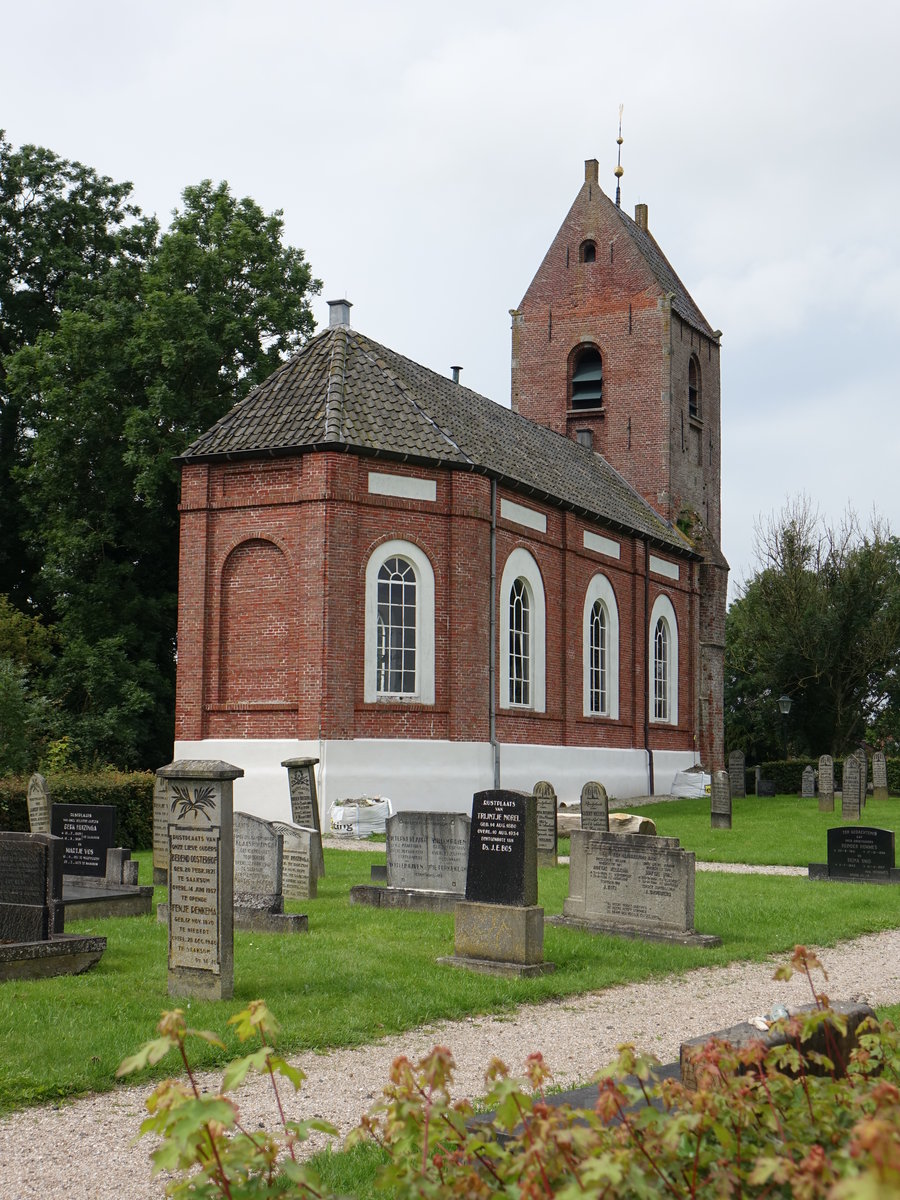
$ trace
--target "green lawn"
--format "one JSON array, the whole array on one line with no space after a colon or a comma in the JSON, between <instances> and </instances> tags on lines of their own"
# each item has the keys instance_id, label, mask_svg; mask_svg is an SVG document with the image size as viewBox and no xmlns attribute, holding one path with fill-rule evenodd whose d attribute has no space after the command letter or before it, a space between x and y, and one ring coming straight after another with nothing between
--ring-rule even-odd
<instances>
[{"instance_id":1,"label":"green lawn","mask_svg":"<svg viewBox=\"0 0 900 1200\"><path fill-rule=\"evenodd\" d=\"M319 898L292 908L309 913L309 935L235 934L235 998L227 1003L190 1002L189 1021L200 1028L224 1029L227 1017L254 998L263 996L283 1025L282 1048L294 1053L362 1043L436 1019L510 1010L520 1003L565 996L676 971L787 952L797 942L823 944L900 924L900 889L865 885L810 884L807 879L698 873L696 884L696 929L723 937L722 948L703 950L594 936L547 925L544 956L556 964L556 973L532 980L500 979L436 965L436 957L453 952L453 916L348 906L349 886L368 881L370 863L384 861L383 848L370 852L326 851L328 875L319 882ZM109 946L100 964L84 976L0 984L0 1043L7 1049L0 1061L0 1111L112 1086L117 1064L151 1036L161 1010L176 1005L166 995L166 929L150 917L79 922L69 930L104 934ZM691 850L703 836L700 820L690 810L704 801L687 801L654 810L662 833L674 833ZM548 915L560 912L567 892L567 867L540 871L540 901ZM235 1042L225 1054L204 1046L198 1057L205 1066L221 1062L238 1052ZM733 832L715 835L733 844L747 838L738 809ZM142 882L149 876L149 856L141 855ZM153 1074L157 1077L175 1068L165 1060ZM813 857L824 858L823 832ZM771 814L780 802L765 801Z\"/></svg>"}]
</instances>

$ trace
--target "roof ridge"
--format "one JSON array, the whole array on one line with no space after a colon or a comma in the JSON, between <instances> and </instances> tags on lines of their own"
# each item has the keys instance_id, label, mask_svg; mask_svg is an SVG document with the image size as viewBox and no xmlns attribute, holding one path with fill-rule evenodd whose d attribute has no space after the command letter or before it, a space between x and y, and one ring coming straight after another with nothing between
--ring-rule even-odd
<instances>
[{"instance_id":1,"label":"roof ridge","mask_svg":"<svg viewBox=\"0 0 900 1200\"><path fill-rule=\"evenodd\" d=\"M347 331L344 326L335 326L329 361L327 390L326 388L324 438L325 442L338 442L342 441L344 388L346 365Z\"/></svg>"},{"instance_id":2,"label":"roof ridge","mask_svg":"<svg viewBox=\"0 0 900 1200\"><path fill-rule=\"evenodd\" d=\"M447 430L441 427L434 418L413 395L410 389L391 369L388 365L372 354L370 347L377 347L411 363L414 361L409 359L357 333L358 344L360 348L380 370L389 376L392 383L414 409L465 462L472 464L473 460L460 447ZM415 363L416 367L427 371L439 378L444 378L422 364Z\"/></svg>"}]
</instances>

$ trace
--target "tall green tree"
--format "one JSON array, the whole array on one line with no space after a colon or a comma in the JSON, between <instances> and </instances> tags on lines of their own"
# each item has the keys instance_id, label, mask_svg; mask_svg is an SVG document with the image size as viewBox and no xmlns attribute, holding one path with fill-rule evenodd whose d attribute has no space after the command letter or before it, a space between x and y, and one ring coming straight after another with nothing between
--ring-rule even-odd
<instances>
[{"instance_id":1,"label":"tall green tree","mask_svg":"<svg viewBox=\"0 0 900 1200\"><path fill-rule=\"evenodd\" d=\"M56 328L63 312L80 310L102 287L111 265L131 260L143 261L157 234L155 222L141 219L138 209L130 202L131 184L116 182L77 162L64 161L48 149L29 145L15 149L0 129L0 594L11 594L23 609L31 602L30 577L36 566L24 537L20 484L14 478L15 470L27 461L30 439L21 404L8 385L7 368L8 358L22 347L34 343L42 332Z\"/></svg>"},{"instance_id":2,"label":"tall green tree","mask_svg":"<svg viewBox=\"0 0 900 1200\"><path fill-rule=\"evenodd\" d=\"M856 746L878 722L884 727L894 703L900 669L900 544L877 519L865 530L851 512L838 528L821 522L806 500L798 500L757 530L757 552L760 568L728 611L726 626L726 736L729 746L742 748L758 758L781 753L781 727L776 698L785 693L793 699L789 722L791 748L801 754L842 753Z\"/></svg>"},{"instance_id":3,"label":"tall green tree","mask_svg":"<svg viewBox=\"0 0 900 1200\"><path fill-rule=\"evenodd\" d=\"M98 757L127 766L159 764L171 750L176 626L178 469L174 459L197 434L214 422L314 330L309 297L319 289L301 250L284 245L281 213L265 214L253 200L233 198L227 185L204 182L183 192L184 206L142 260L124 257L110 265L95 293L8 359L8 384L30 432L27 460L15 470L27 508L26 538L40 569L31 582L37 600L59 630L61 649L49 686L52 701L67 714L69 730L83 758Z\"/></svg>"}]
</instances>

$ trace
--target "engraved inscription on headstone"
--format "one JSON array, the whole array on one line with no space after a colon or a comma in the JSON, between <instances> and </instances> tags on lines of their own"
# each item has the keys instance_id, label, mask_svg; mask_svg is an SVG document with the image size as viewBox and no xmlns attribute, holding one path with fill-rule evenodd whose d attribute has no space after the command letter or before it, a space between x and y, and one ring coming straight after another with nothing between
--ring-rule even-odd
<instances>
[{"instance_id":1,"label":"engraved inscription on headstone","mask_svg":"<svg viewBox=\"0 0 900 1200\"><path fill-rule=\"evenodd\" d=\"M168 867L168 785L165 779L157 775L155 781L153 799L153 838L152 853L153 883L163 885L167 884Z\"/></svg>"},{"instance_id":2,"label":"engraved inscription on headstone","mask_svg":"<svg viewBox=\"0 0 900 1200\"><path fill-rule=\"evenodd\" d=\"M677 838L581 831L574 831L571 836L569 896L564 903L563 918L554 919L565 925L569 921L598 931L681 941L705 945L719 944L719 938L694 933L694 899L695 855L681 849Z\"/></svg>"},{"instance_id":3,"label":"engraved inscription on headstone","mask_svg":"<svg viewBox=\"0 0 900 1200\"><path fill-rule=\"evenodd\" d=\"M499 789L476 793L473 799L466 887L466 899L470 901L518 906L537 905L537 837L536 802L533 795Z\"/></svg>"},{"instance_id":4,"label":"engraved inscription on headstone","mask_svg":"<svg viewBox=\"0 0 900 1200\"><path fill-rule=\"evenodd\" d=\"M317 861L321 853L321 838L318 831L283 822L271 822L272 829L283 837L282 882L282 892L285 899L295 900L315 898L317 894Z\"/></svg>"},{"instance_id":5,"label":"engraved inscription on headstone","mask_svg":"<svg viewBox=\"0 0 900 1200\"><path fill-rule=\"evenodd\" d=\"M884 800L889 798L887 775L887 767L885 755L882 751L877 751L873 754L872 761L873 799Z\"/></svg>"},{"instance_id":6,"label":"engraved inscription on headstone","mask_svg":"<svg viewBox=\"0 0 900 1200\"><path fill-rule=\"evenodd\" d=\"M711 828L718 829L732 829L732 804L729 773L723 770L717 770L712 773L710 798L710 814Z\"/></svg>"},{"instance_id":7,"label":"engraved inscription on headstone","mask_svg":"<svg viewBox=\"0 0 900 1200\"><path fill-rule=\"evenodd\" d=\"M850 754L845 759L843 765L842 792L842 820L859 820L861 815L860 766L859 760L855 754Z\"/></svg>"},{"instance_id":8,"label":"engraved inscription on headstone","mask_svg":"<svg viewBox=\"0 0 900 1200\"><path fill-rule=\"evenodd\" d=\"M856 750L856 756L859 761L860 767L860 809L865 807L867 799L868 777L868 757L864 745Z\"/></svg>"},{"instance_id":9,"label":"engraved inscription on headstone","mask_svg":"<svg viewBox=\"0 0 900 1200\"><path fill-rule=\"evenodd\" d=\"M156 772L168 781L169 897L168 989L170 996L194 996L212 999L227 999L233 995L233 780L243 775L242 769L220 761L179 760Z\"/></svg>"},{"instance_id":10,"label":"engraved inscription on headstone","mask_svg":"<svg viewBox=\"0 0 900 1200\"><path fill-rule=\"evenodd\" d=\"M818 779L819 799L819 812L832 812L834 808L834 772L833 759L831 755L822 755L819 759Z\"/></svg>"},{"instance_id":11,"label":"engraved inscription on headstone","mask_svg":"<svg viewBox=\"0 0 900 1200\"><path fill-rule=\"evenodd\" d=\"M840 826L828 829L827 840L828 876L835 878L888 881L895 863L894 834L892 830L860 826L847 827Z\"/></svg>"},{"instance_id":12,"label":"engraved inscription on headstone","mask_svg":"<svg viewBox=\"0 0 900 1200\"><path fill-rule=\"evenodd\" d=\"M54 934L63 932L63 908L61 903L62 875L61 871L62 843L48 834L30 834L1 832L0 837L0 943L11 943L45 941Z\"/></svg>"},{"instance_id":13,"label":"engraved inscription on headstone","mask_svg":"<svg viewBox=\"0 0 900 1200\"><path fill-rule=\"evenodd\" d=\"M236 908L275 912L283 912L282 872L283 838L267 821L244 812L238 811L233 813L234 859L234 904Z\"/></svg>"},{"instance_id":14,"label":"engraved inscription on headstone","mask_svg":"<svg viewBox=\"0 0 900 1200\"><path fill-rule=\"evenodd\" d=\"M51 807L51 832L64 841L63 870L64 875L98 878L106 877L107 851L115 846L116 810L114 806L102 805L74 805L53 803Z\"/></svg>"},{"instance_id":15,"label":"engraved inscription on headstone","mask_svg":"<svg viewBox=\"0 0 900 1200\"><path fill-rule=\"evenodd\" d=\"M296 825L321 830L315 774L315 768L319 761L319 758L293 758L282 761L282 766L287 767L291 806L292 823Z\"/></svg>"},{"instance_id":16,"label":"engraved inscription on headstone","mask_svg":"<svg viewBox=\"0 0 900 1200\"><path fill-rule=\"evenodd\" d=\"M553 785L546 781L539 781L534 787L533 792L537 805L537 840L538 866L557 866L558 830L557 798Z\"/></svg>"},{"instance_id":17,"label":"engraved inscription on headstone","mask_svg":"<svg viewBox=\"0 0 900 1200\"><path fill-rule=\"evenodd\" d=\"M811 765L807 765L802 772L801 783L801 798L813 798L816 793L816 785L815 770Z\"/></svg>"},{"instance_id":18,"label":"engraved inscription on headstone","mask_svg":"<svg viewBox=\"0 0 900 1200\"><path fill-rule=\"evenodd\" d=\"M581 793L581 826L582 830L599 831L609 831L609 805L607 792L603 785L595 781L590 781L583 786Z\"/></svg>"},{"instance_id":19,"label":"engraved inscription on headstone","mask_svg":"<svg viewBox=\"0 0 900 1200\"><path fill-rule=\"evenodd\" d=\"M728 771L730 780L731 794L733 798L744 798L746 794L745 771L745 757L743 752L738 749L729 753L728 764Z\"/></svg>"},{"instance_id":20,"label":"engraved inscription on headstone","mask_svg":"<svg viewBox=\"0 0 900 1200\"><path fill-rule=\"evenodd\" d=\"M35 773L30 777L27 787L27 803L30 832L50 834L50 793L45 778L40 773Z\"/></svg>"},{"instance_id":21,"label":"engraved inscription on headstone","mask_svg":"<svg viewBox=\"0 0 900 1200\"><path fill-rule=\"evenodd\" d=\"M465 897L469 841L470 818L465 814L403 811L389 817L386 822L387 887L455 894L461 898Z\"/></svg>"}]
</instances>

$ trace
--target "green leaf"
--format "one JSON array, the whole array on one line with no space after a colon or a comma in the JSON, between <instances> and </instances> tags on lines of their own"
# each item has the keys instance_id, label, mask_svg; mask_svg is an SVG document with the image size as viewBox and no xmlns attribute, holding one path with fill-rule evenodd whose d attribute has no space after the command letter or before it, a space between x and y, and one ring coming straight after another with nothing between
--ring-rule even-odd
<instances>
[{"instance_id":1,"label":"green leaf","mask_svg":"<svg viewBox=\"0 0 900 1200\"><path fill-rule=\"evenodd\" d=\"M177 1045L177 1041L172 1038L165 1036L147 1043L135 1054L123 1060L117 1069L116 1076L121 1077L155 1064L161 1060L168 1051Z\"/></svg>"}]
</instances>

